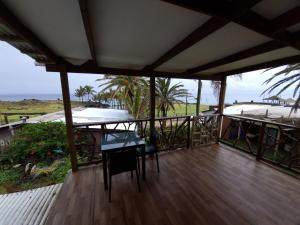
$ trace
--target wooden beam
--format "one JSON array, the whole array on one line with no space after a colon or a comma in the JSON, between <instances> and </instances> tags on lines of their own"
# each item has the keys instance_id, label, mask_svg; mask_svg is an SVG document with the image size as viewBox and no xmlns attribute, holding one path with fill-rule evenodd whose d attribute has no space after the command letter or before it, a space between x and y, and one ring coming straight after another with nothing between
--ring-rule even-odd
<instances>
[{"instance_id":1,"label":"wooden beam","mask_svg":"<svg viewBox=\"0 0 300 225\"><path fill-rule=\"evenodd\" d=\"M52 61L57 63L62 62L64 61L58 57L49 47L45 44L31 31L6 7L2 1L0 1L0 23L2 24L16 34L26 41L35 48L41 53L43 54Z\"/></svg>"},{"instance_id":2,"label":"wooden beam","mask_svg":"<svg viewBox=\"0 0 300 225\"><path fill-rule=\"evenodd\" d=\"M295 55L297 56L292 56L284 58L273 60L266 62L265 62L258 64L247 66L240 68L232 70L217 73L214 75L221 76L226 76L233 75L237 74L244 73L256 70L264 69L272 67L277 67L290 64L300 63L300 55Z\"/></svg>"},{"instance_id":3,"label":"wooden beam","mask_svg":"<svg viewBox=\"0 0 300 225\"><path fill-rule=\"evenodd\" d=\"M248 11L241 16L237 17L232 16L232 10L229 10L225 7L224 10L220 10L218 5L220 4L220 0L210 0L209 3L206 1L181 0L180 0L162 0L176 5L206 14L212 16L218 16L236 23L247 28L277 41L280 43L293 47L300 50L300 45L294 45L291 39L289 32L285 31L276 32L278 29L278 27L282 28L282 25L275 21L275 22L267 19L252 11ZM236 7L236 1L232 1L235 3L231 3L226 1L228 5L231 9ZM293 23L294 24L296 23L296 19ZM287 18L284 15L283 18Z\"/></svg>"},{"instance_id":4,"label":"wooden beam","mask_svg":"<svg viewBox=\"0 0 300 225\"><path fill-rule=\"evenodd\" d=\"M185 38L160 57L154 62L150 65L147 66L143 69L146 71L151 71L165 62L169 60L180 53L193 45L206 37L217 30L224 26L228 23L228 21L221 18L213 17L201 26L199 27L190 34Z\"/></svg>"},{"instance_id":5,"label":"wooden beam","mask_svg":"<svg viewBox=\"0 0 300 225\"><path fill-rule=\"evenodd\" d=\"M225 95L226 93L226 77L223 77L222 81L221 79L221 87L219 95L219 99L218 110L219 114L222 115L224 110Z\"/></svg>"},{"instance_id":6,"label":"wooden beam","mask_svg":"<svg viewBox=\"0 0 300 225\"><path fill-rule=\"evenodd\" d=\"M300 19L300 6L297 7L292 9L282 14L271 21L272 25L277 31L277 32L299 23Z\"/></svg>"},{"instance_id":7,"label":"wooden beam","mask_svg":"<svg viewBox=\"0 0 300 225\"><path fill-rule=\"evenodd\" d=\"M25 40L17 36L12 35L8 35L0 34L0 39L1 41L12 42L25 42Z\"/></svg>"},{"instance_id":8,"label":"wooden beam","mask_svg":"<svg viewBox=\"0 0 300 225\"><path fill-rule=\"evenodd\" d=\"M150 141L152 144L156 144L154 143L155 121L155 77L153 76L151 77L150 78L150 111L149 109L150 113Z\"/></svg>"},{"instance_id":9,"label":"wooden beam","mask_svg":"<svg viewBox=\"0 0 300 225\"><path fill-rule=\"evenodd\" d=\"M24 54L31 55L41 55L46 57L48 57L43 54L33 49L20 49L20 52Z\"/></svg>"},{"instance_id":10,"label":"wooden beam","mask_svg":"<svg viewBox=\"0 0 300 225\"><path fill-rule=\"evenodd\" d=\"M91 55L94 63L97 64L97 58L94 43L94 41L92 29L90 19L88 8L88 4L87 0L79 0L79 4L82 18L84 26L87 39Z\"/></svg>"},{"instance_id":11,"label":"wooden beam","mask_svg":"<svg viewBox=\"0 0 300 225\"><path fill-rule=\"evenodd\" d=\"M81 66L72 65L48 64L46 66L46 71L51 72L59 72L65 69L66 69L67 72L74 73L100 74L126 75L127 76L136 76L153 77L151 76L170 78L188 79L215 80L221 80L221 77L217 76L203 75L194 74L178 73L155 71L154 71L150 73L146 73L145 71L141 70L127 69L117 68L113 68L101 67L90 64L85 64Z\"/></svg>"},{"instance_id":12,"label":"wooden beam","mask_svg":"<svg viewBox=\"0 0 300 225\"><path fill-rule=\"evenodd\" d=\"M148 65L143 69L146 71L151 71L177 55L198 42L229 23L231 21L226 18L213 17L206 22L195 30L185 38L160 57L154 62L150 65ZM212 8L217 8L219 13L225 8L231 11L233 17L238 17L240 16L256 4L262 0L254 0L250 1L246 0L241 1L238 2L244 4L238 4L238 7L227 8L227 4L223 5L222 4L217 4ZM209 5L211 3L205 2Z\"/></svg>"},{"instance_id":13,"label":"wooden beam","mask_svg":"<svg viewBox=\"0 0 300 225\"><path fill-rule=\"evenodd\" d=\"M68 79L68 75L66 71L61 71L60 74L62 92L63 98L64 108L65 118L67 133L68 148L70 156L72 171L75 172L78 170L76 153L74 141L73 125L72 114L71 103L70 99L69 86Z\"/></svg>"},{"instance_id":14,"label":"wooden beam","mask_svg":"<svg viewBox=\"0 0 300 225\"><path fill-rule=\"evenodd\" d=\"M220 114L218 128L218 141L221 137L222 131L223 120L223 116L222 116L224 111L225 103L226 88L227 84L227 77L223 77L223 79L221 81L221 86L219 95L218 112Z\"/></svg>"}]
</instances>

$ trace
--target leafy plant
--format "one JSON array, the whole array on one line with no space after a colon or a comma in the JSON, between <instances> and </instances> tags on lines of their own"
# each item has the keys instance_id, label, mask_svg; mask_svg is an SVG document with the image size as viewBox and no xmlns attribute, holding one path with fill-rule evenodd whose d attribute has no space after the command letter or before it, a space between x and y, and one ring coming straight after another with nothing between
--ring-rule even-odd
<instances>
[{"instance_id":1,"label":"leafy plant","mask_svg":"<svg viewBox=\"0 0 300 225\"><path fill-rule=\"evenodd\" d=\"M59 148L66 151L67 143L65 124L61 122L42 122L44 123L28 124L24 125L21 129L17 130L15 135L12 140L11 144L9 148L8 155L9 159L15 163L23 163L27 161L32 158L35 159L43 159L52 158L54 154L52 150Z\"/></svg>"},{"instance_id":2,"label":"leafy plant","mask_svg":"<svg viewBox=\"0 0 300 225\"><path fill-rule=\"evenodd\" d=\"M71 164L70 159L66 157L66 158L63 159L63 163L60 163L57 167L53 172L51 176L55 183L60 183L64 181L66 175L71 168Z\"/></svg>"},{"instance_id":3,"label":"leafy plant","mask_svg":"<svg viewBox=\"0 0 300 225\"><path fill-rule=\"evenodd\" d=\"M16 168L9 168L11 169L0 170L0 186L1 186L8 183L13 183L18 180L20 179L20 169Z\"/></svg>"},{"instance_id":4,"label":"leafy plant","mask_svg":"<svg viewBox=\"0 0 300 225\"><path fill-rule=\"evenodd\" d=\"M298 108L300 103L300 63L296 63L298 64L288 65L283 69L276 73L270 78L264 81L264 84L269 84L278 78L279 78L279 80L274 82L271 86L266 89L261 95L266 94L264 93L269 93L269 94L276 90L278 90L277 95L279 95L283 92L294 85L295 86L294 90L293 97L296 97L296 100L292 109L293 110L297 111ZM271 68L266 70L267 71L274 69L275 68Z\"/></svg>"},{"instance_id":5,"label":"leafy plant","mask_svg":"<svg viewBox=\"0 0 300 225\"><path fill-rule=\"evenodd\" d=\"M156 80L155 87L155 91L157 102L157 107L160 112L161 112L163 117L166 117L169 110L170 109L174 110L174 103L183 103L183 101L179 100L179 98L189 96L188 90L183 88L184 86L183 84L179 83L177 83L173 85L171 83L171 79L169 78L166 79L162 78L157 78Z\"/></svg>"}]
</instances>

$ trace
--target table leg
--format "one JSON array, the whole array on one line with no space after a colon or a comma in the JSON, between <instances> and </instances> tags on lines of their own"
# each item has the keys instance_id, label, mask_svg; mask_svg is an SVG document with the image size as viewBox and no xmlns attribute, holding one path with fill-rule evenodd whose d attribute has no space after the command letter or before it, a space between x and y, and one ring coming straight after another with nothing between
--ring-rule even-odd
<instances>
[{"instance_id":1,"label":"table leg","mask_svg":"<svg viewBox=\"0 0 300 225\"><path fill-rule=\"evenodd\" d=\"M145 146L143 146L142 151L142 177L144 181L146 179L146 175L145 162Z\"/></svg>"},{"instance_id":2,"label":"table leg","mask_svg":"<svg viewBox=\"0 0 300 225\"><path fill-rule=\"evenodd\" d=\"M108 190L108 185L107 176L108 178L107 173L107 157L106 153L102 152L102 156L103 168L103 172L104 186L105 190Z\"/></svg>"}]
</instances>

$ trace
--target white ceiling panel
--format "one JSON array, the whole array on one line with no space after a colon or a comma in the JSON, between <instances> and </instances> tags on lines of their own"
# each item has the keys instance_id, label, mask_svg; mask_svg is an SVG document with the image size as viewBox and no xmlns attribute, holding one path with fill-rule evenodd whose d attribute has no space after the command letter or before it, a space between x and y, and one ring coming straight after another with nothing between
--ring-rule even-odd
<instances>
[{"instance_id":1,"label":"white ceiling panel","mask_svg":"<svg viewBox=\"0 0 300 225\"><path fill-rule=\"evenodd\" d=\"M298 0L263 0L252 8L253 10L262 16L268 19L273 19L282 14L300 5L300 1Z\"/></svg>"},{"instance_id":2,"label":"white ceiling panel","mask_svg":"<svg viewBox=\"0 0 300 225\"><path fill-rule=\"evenodd\" d=\"M265 42L271 40L266 37L249 30L239 25L233 23L229 23L229 24L218 30L188 49L184 51L180 54L160 66L157 70L179 72L216 60L232 54L237 52L254 46Z\"/></svg>"},{"instance_id":3,"label":"white ceiling panel","mask_svg":"<svg viewBox=\"0 0 300 225\"><path fill-rule=\"evenodd\" d=\"M93 1L90 7L92 26L94 33L97 52L99 60L99 65L106 66L116 66L124 68L128 67L137 69L151 63L201 25L210 18L199 13L156 0L128 0L124 1L114 0L100 0L98 1Z\"/></svg>"}]
</instances>

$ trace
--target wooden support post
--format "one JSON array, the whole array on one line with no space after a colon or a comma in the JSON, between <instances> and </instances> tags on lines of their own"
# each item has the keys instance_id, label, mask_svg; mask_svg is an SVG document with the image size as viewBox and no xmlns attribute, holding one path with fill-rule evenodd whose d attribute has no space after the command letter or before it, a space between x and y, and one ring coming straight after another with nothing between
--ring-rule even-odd
<instances>
[{"instance_id":1,"label":"wooden support post","mask_svg":"<svg viewBox=\"0 0 300 225\"><path fill-rule=\"evenodd\" d=\"M200 110L201 95L202 87L202 81L200 80L198 80L198 85L197 96L196 111L196 116L199 116Z\"/></svg>"},{"instance_id":2,"label":"wooden support post","mask_svg":"<svg viewBox=\"0 0 300 225\"><path fill-rule=\"evenodd\" d=\"M156 144L154 142L155 122L155 78L156 77L152 76L150 78L150 141L152 144Z\"/></svg>"},{"instance_id":3,"label":"wooden support post","mask_svg":"<svg viewBox=\"0 0 300 225\"><path fill-rule=\"evenodd\" d=\"M68 145L70 156L72 171L75 172L78 170L76 153L74 139L73 128L72 113L71 106L69 89L68 76L66 70L60 72L61 84L63 98L65 117L66 127L67 131Z\"/></svg>"},{"instance_id":4,"label":"wooden support post","mask_svg":"<svg viewBox=\"0 0 300 225\"><path fill-rule=\"evenodd\" d=\"M191 130L191 116L188 116L187 118L188 122L187 120L188 123L187 130L188 128L187 133L187 149L191 148L190 147L191 137L191 132L190 134Z\"/></svg>"},{"instance_id":5,"label":"wooden support post","mask_svg":"<svg viewBox=\"0 0 300 225\"><path fill-rule=\"evenodd\" d=\"M259 139L257 151L256 160L259 161L261 159L262 155L263 146L264 138L266 123L262 122L260 129L259 135Z\"/></svg>"},{"instance_id":6,"label":"wooden support post","mask_svg":"<svg viewBox=\"0 0 300 225\"><path fill-rule=\"evenodd\" d=\"M4 115L5 124L9 124L8 116L5 114Z\"/></svg>"},{"instance_id":7,"label":"wooden support post","mask_svg":"<svg viewBox=\"0 0 300 225\"><path fill-rule=\"evenodd\" d=\"M187 99L188 97L186 95L186 104L185 115L188 115L188 100Z\"/></svg>"},{"instance_id":8,"label":"wooden support post","mask_svg":"<svg viewBox=\"0 0 300 225\"><path fill-rule=\"evenodd\" d=\"M225 97L226 89L226 76L224 76L221 81L221 87L220 91L219 100L218 110L220 114L223 114L224 106Z\"/></svg>"},{"instance_id":9,"label":"wooden support post","mask_svg":"<svg viewBox=\"0 0 300 225\"><path fill-rule=\"evenodd\" d=\"M218 111L220 115L219 120L219 127L218 138L220 139L222 131L223 116L224 106L225 97L226 89L226 78L228 77L224 76L221 81L221 86L219 98Z\"/></svg>"}]
</instances>

